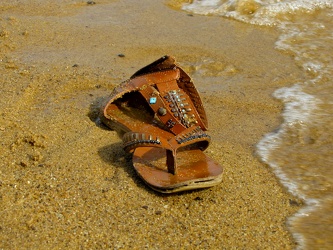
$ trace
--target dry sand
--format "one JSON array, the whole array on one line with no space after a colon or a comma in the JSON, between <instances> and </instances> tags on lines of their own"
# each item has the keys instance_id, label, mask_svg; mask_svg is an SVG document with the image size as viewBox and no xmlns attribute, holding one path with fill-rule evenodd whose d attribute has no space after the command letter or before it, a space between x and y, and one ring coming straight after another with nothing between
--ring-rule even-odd
<instances>
[{"instance_id":1,"label":"dry sand","mask_svg":"<svg viewBox=\"0 0 333 250\"><path fill-rule=\"evenodd\" d=\"M300 208L301 202L287 193L267 166L261 163L255 154L255 144L267 133L279 126L282 105L271 97L273 91L299 78L301 74L289 56L277 52L273 47L278 33L272 28L260 28L229 20L214 17L194 16L168 7L166 2L153 0L140 1L132 0L115 1L101 0L89 5L84 1L47 0L43 1L8 1L0 2L0 68L1 78L0 120L1 152L0 185L0 249L42 249L79 248L104 249L108 248L155 249L292 249L297 245L287 227L287 218ZM223 183L214 188L171 195L162 195L150 190L136 175L131 166L131 157L123 152L117 133L106 129L98 121L98 111L114 86L127 78L138 69L166 54L173 55L192 76L201 94L208 115L212 143L207 152L225 167Z\"/></svg>"}]
</instances>

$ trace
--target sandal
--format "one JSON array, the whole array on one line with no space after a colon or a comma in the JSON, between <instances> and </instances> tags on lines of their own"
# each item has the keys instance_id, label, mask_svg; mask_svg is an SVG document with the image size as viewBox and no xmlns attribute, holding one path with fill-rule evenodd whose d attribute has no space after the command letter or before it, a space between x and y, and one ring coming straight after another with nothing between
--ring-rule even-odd
<instances>
[{"instance_id":1,"label":"sandal","mask_svg":"<svg viewBox=\"0 0 333 250\"><path fill-rule=\"evenodd\" d=\"M133 166L138 174L152 189L164 193L170 193L213 186L221 182L223 169L220 165L203 153L210 143L210 136L205 132L208 126L205 111L198 93L191 79L180 67L175 64L175 59L169 56L165 56L138 71L128 80L124 82L114 89L108 102L104 108L101 120L108 126L123 133L124 150L133 154Z\"/></svg>"}]
</instances>

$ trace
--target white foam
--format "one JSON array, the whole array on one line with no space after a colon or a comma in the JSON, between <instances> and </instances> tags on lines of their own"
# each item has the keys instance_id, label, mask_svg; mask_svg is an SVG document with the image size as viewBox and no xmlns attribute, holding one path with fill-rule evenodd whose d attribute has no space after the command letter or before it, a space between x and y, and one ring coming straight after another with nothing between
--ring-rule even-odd
<instances>
[{"instance_id":1,"label":"white foam","mask_svg":"<svg viewBox=\"0 0 333 250\"><path fill-rule=\"evenodd\" d=\"M275 25L283 22L288 19L283 17L295 14L300 12L309 14L319 9L326 8L333 8L333 2L329 0L262 0L195 0L190 4L185 4L183 7L184 10L189 11L193 13L205 15L217 15L235 18L235 19L253 24L264 25ZM250 7L250 11L246 10Z\"/></svg>"},{"instance_id":2,"label":"white foam","mask_svg":"<svg viewBox=\"0 0 333 250\"><path fill-rule=\"evenodd\" d=\"M310 118L312 113L316 108L320 101L313 96L303 92L300 85L295 85L288 88L281 88L274 92L275 97L282 100L285 104L285 109L283 113L284 122L277 132L273 132L266 135L257 145L257 151L263 162L269 165L282 184L295 196L304 200L307 206L302 208L292 217L288 218L288 224L291 226L300 218L309 216L309 214L317 210L321 203L316 199L309 198L303 193L300 186L294 179L290 179L280 166L271 157L271 153L276 149L281 148L283 142L282 140L289 127L293 127L296 124L302 124L307 122ZM302 234L296 232L292 232L293 236L298 242L298 249L304 249L306 245L306 240ZM303 127L298 125L298 129Z\"/></svg>"},{"instance_id":3,"label":"white foam","mask_svg":"<svg viewBox=\"0 0 333 250\"><path fill-rule=\"evenodd\" d=\"M257 151L263 161L272 167L275 173L280 179L283 185L285 185L292 194L305 200L308 199L303 193L298 183L294 180L289 179L276 162L271 159L271 153L274 149L281 148L283 138L289 133L290 129L294 128L301 132L308 128L304 124L309 124L312 116L317 107L321 102L319 99L303 91L299 83L291 87L280 88L273 93L274 97L281 100L285 105L283 116L284 121L277 132L273 132L266 135L257 145Z\"/></svg>"},{"instance_id":4,"label":"white foam","mask_svg":"<svg viewBox=\"0 0 333 250\"><path fill-rule=\"evenodd\" d=\"M291 87L280 88L274 92L273 96L278 99L282 100L285 105L285 108L283 114L284 121L286 124L301 123L308 122L311 115L317 106L320 101L312 95L306 93L302 91L302 87L298 84Z\"/></svg>"}]
</instances>

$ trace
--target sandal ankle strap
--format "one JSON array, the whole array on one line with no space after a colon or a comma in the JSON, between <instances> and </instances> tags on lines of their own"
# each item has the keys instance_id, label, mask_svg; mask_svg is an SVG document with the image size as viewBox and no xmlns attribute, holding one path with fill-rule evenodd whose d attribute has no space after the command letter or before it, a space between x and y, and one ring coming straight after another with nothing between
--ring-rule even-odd
<instances>
[{"instance_id":1,"label":"sandal ankle strap","mask_svg":"<svg viewBox=\"0 0 333 250\"><path fill-rule=\"evenodd\" d=\"M176 135L192 126L200 126L202 130L207 130L208 125L206 116L201 99L190 77L179 67L175 64L175 60L171 57L165 56L135 73L130 79L124 82L119 86L115 88L111 95L111 99L104 109L104 115L107 116L107 106L125 94L130 92L137 91L142 95L155 114L155 117L163 123L165 128Z\"/></svg>"}]
</instances>

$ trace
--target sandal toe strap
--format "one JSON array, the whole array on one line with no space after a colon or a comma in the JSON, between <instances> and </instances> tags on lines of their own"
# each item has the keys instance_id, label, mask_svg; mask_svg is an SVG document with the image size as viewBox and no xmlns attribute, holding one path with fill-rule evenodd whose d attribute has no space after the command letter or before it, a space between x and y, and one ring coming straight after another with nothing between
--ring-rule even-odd
<instances>
[{"instance_id":1,"label":"sandal toe strap","mask_svg":"<svg viewBox=\"0 0 333 250\"><path fill-rule=\"evenodd\" d=\"M152 135L148 133L136 132L128 132L124 134L123 139L124 150L127 152L133 152L136 148L143 147L153 147L162 148L166 149L166 162L169 173L176 174L177 168L176 155L179 148L192 145L197 148L204 150L208 147L210 140L210 136L205 132L199 127L191 127L186 130L180 134L169 139L162 137Z\"/></svg>"}]
</instances>

